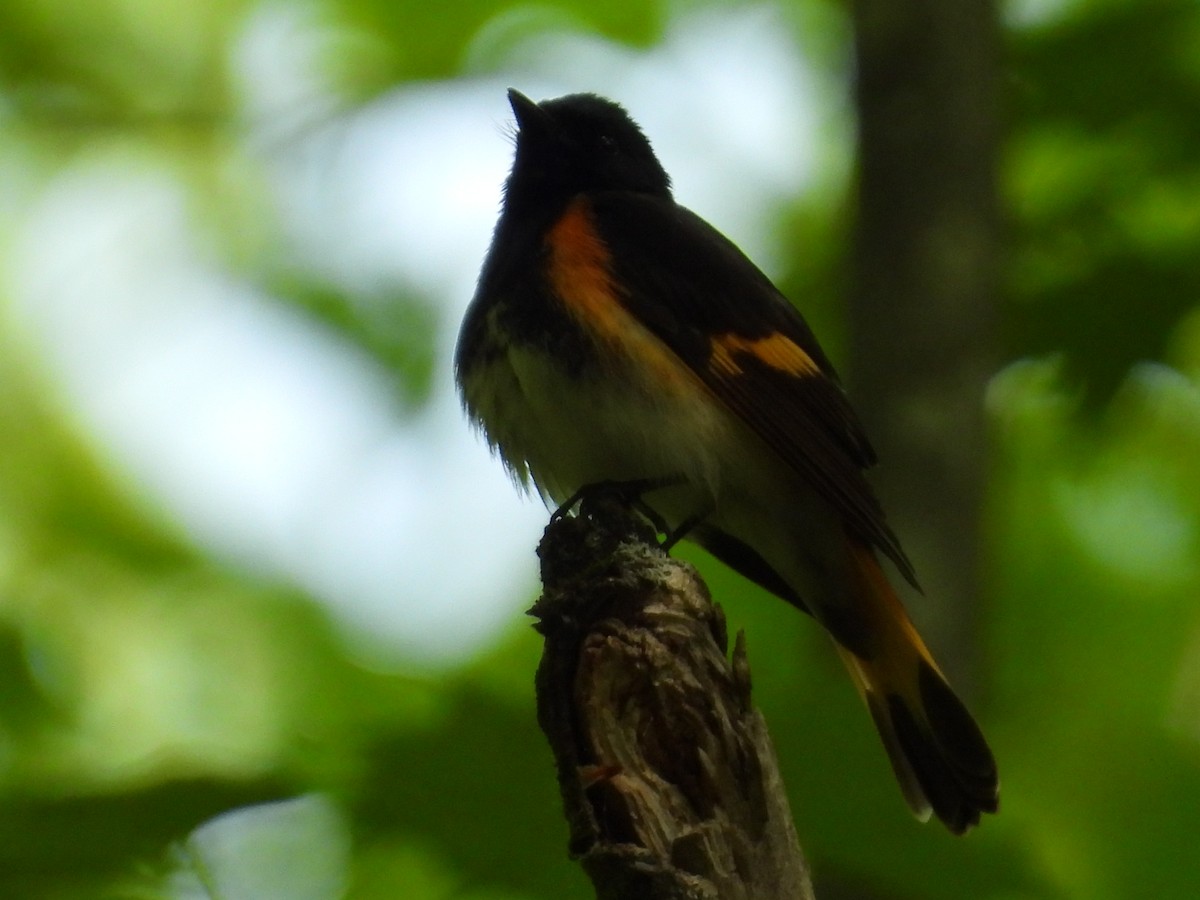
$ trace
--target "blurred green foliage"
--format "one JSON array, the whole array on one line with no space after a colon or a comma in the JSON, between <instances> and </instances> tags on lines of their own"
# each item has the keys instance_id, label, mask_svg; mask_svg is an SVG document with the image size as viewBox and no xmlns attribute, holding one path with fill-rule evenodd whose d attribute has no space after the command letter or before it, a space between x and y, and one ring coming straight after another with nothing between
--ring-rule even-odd
<instances>
[{"instance_id":1,"label":"blurred green foliage","mask_svg":"<svg viewBox=\"0 0 1200 900\"><path fill-rule=\"evenodd\" d=\"M1043 21L1008 26L1006 70L1010 118L1004 177L1010 244L1005 307L1007 364L985 398L995 426L983 693L975 702L1005 775L1003 813L964 841L909 821L852 690L807 622L701 558L734 627L747 629L758 698L772 727L820 897L1183 898L1200 895L1200 587L1200 8L1191 0L1098 0L1062 4ZM0 318L0 897L298 896L295 875L353 898L556 898L589 895L585 879L568 860L549 755L534 724L531 683L538 642L519 617L490 653L444 678L391 675L365 670L326 616L296 590L210 560L101 457L7 314ZM120 139L175 170L213 216L242 220L255 201L254 177L230 172L238 112L228 61L253 5L242 2L103 0L81 4L7 0L0 16L0 259L13 262L7 235L20 204L93 144ZM519 9L483 0L453 5L375 0L329 0L313 8L341 38L323 48L345 104L360 103L403 79L453 78L488 67L471 42L563 23L643 45L655 41L675 5L563 2ZM387 316L372 315L319 279L282 271L272 260L271 222L222 234L228 266L250 271L311 318L387 365L410 400L428 393L439 321L417 297L397 297ZM791 283L815 290L835 284L847 185L823 186L788 216L800 245Z\"/></svg>"}]
</instances>

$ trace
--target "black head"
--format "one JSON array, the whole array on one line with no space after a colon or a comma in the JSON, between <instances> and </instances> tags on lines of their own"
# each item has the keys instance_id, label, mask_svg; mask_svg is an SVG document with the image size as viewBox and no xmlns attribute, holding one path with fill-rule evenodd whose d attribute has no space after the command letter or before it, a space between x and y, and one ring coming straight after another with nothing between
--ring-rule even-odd
<instances>
[{"instance_id":1,"label":"black head","mask_svg":"<svg viewBox=\"0 0 1200 900\"><path fill-rule=\"evenodd\" d=\"M510 88L509 97L517 122L516 155L506 194L511 203L517 193L533 195L521 199L548 201L562 201L580 192L604 190L632 191L670 198L670 181L641 130L618 104L593 94L576 94L536 103L517 91Z\"/></svg>"}]
</instances>

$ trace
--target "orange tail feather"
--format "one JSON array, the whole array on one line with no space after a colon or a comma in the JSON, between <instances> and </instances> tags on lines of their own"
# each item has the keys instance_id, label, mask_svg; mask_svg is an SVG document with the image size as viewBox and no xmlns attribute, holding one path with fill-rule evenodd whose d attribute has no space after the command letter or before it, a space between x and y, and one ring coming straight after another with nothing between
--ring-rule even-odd
<instances>
[{"instance_id":1,"label":"orange tail feather","mask_svg":"<svg viewBox=\"0 0 1200 900\"><path fill-rule=\"evenodd\" d=\"M916 816L924 821L933 813L953 832L960 835L979 822L981 814L998 810L999 784L995 760L979 727L948 684L916 630L870 549L858 545L852 548L859 594L872 638L868 649L837 647L874 720L905 799Z\"/></svg>"}]
</instances>

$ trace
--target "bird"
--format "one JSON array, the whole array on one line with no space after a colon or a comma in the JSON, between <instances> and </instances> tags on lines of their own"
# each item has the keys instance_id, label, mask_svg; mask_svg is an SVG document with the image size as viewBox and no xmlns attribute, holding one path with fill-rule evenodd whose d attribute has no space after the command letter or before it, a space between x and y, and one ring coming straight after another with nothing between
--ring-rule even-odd
<instances>
[{"instance_id":1,"label":"bird","mask_svg":"<svg viewBox=\"0 0 1200 900\"><path fill-rule=\"evenodd\" d=\"M670 179L644 133L620 104L588 92L535 102L513 88L508 94L516 123L514 156L495 230L458 337L453 365L463 407L518 484L561 510L595 485L635 485L637 504L672 542L684 538L812 618L829 634L869 712L908 806L922 822L934 815L954 834L963 834L999 808L999 779L994 755L975 720L947 682L891 583L883 560L919 591L916 574L864 473L877 458L834 368L800 312L732 241L674 199Z\"/></svg>"}]
</instances>

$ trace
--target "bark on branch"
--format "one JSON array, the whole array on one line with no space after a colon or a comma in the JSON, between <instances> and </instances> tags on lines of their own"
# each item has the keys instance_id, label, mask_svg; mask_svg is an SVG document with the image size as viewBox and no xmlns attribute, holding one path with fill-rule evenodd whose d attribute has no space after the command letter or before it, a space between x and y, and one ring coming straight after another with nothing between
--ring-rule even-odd
<instances>
[{"instance_id":1,"label":"bark on branch","mask_svg":"<svg viewBox=\"0 0 1200 900\"><path fill-rule=\"evenodd\" d=\"M587 872L601 900L664 900L812 898L811 887L765 722L752 705L749 669L741 634L729 659L724 616L691 566L672 559L659 548L653 534L618 501L587 502L585 515L550 522L539 548L544 594L532 610L546 644L536 680L539 722L553 749L570 835L570 851Z\"/></svg>"}]
</instances>

